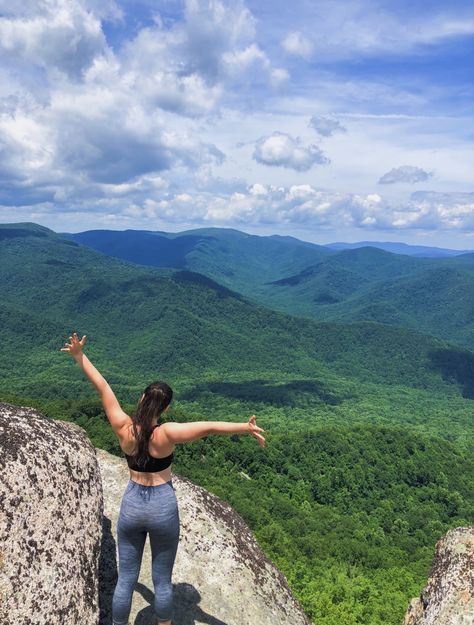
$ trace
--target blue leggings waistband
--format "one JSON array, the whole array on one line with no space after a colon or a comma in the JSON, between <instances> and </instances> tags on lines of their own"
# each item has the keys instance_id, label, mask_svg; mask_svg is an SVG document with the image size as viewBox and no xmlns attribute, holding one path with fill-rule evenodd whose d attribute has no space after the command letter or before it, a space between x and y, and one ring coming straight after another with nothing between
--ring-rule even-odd
<instances>
[{"instance_id":1,"label":"blue leggings waistband","mask_svg":"<svg viewBox=\"0 0 474 625\"><path fill-rule=\"evenodd\" d=\"M167 485L173 485L173 483L172 479L171 479L164 483L155 485L148 485L142 484L133 480L130 477L129 482L129 484L137 485L138 486L149 489L155 489L166 486Z\"/></svg>"}]
</instances>

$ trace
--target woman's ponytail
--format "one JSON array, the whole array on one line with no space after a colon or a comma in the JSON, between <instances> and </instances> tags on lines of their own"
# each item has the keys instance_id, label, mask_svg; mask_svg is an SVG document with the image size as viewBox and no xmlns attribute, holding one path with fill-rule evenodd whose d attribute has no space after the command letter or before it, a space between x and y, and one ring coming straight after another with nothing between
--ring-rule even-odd
<instances>
[{"instance_id":1,"label":"woman's ponytail","mask_svg":"<svg viewBox=\"0 0 474 625\"><path fill-rule=\"evenodd\" d=\"M170 386L163 382L158 381L152 383L146 388L134 414L132 427L134 436L136 440L136 451L132 454L138 466L143 466L149 458L148 447L149 440L153 429L153 421L156 416L160 416L170 403L172 399L173 392ZM141 427L137 431L137 425Z\"/></svg>"}]
</instances>

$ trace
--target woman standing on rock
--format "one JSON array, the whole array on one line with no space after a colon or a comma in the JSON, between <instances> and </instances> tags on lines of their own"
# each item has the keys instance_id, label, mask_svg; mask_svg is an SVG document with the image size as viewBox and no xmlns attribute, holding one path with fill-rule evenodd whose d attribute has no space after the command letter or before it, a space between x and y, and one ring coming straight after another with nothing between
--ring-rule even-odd
<instances>
[{"instance_id":1,"label":"woman standing on rock","mask_svg":"<svg viewBox=\"0 0 474 625\"><path fill-rule=\"evenodd\" d=\"M125 454L130 471L130 479L123 495L117 526L119 565L118 581L113 595L112 608L113 625L127 625L131 609L133 590L139 576L145 540L149 533L152 556L152 577L155 591L154 608L158 623L170 625L173 616L172 573L178 546L180 531L179 511L171 474L171 466L175 444L189 442L214 434L239 434L249 433L256 437L261 447L265 447L265 438L259 433L265 431L256 425L256 418L253 414L247 423L234 423L214 421L202 421L186 423L165 422L159 423L161 415L170 407L173 391L165 382L153 382L143 391L133 417L127 415L121 408L112 390L107 382L83 352L86 336L79 340L75 331L61 350L70 353L99 392L105 412Z\"/></svg>"}]
</instances>

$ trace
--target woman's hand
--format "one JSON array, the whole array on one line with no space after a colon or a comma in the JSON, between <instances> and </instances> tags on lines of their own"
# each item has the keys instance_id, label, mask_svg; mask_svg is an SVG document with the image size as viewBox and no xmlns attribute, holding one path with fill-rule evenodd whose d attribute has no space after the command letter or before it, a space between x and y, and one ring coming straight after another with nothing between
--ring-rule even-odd
<instances>
[{"instance_id":1,"label":"woman's hand","mask_svg":"<svg viewBox=\"0 0 474 625\"><path fill-rule=\"evenodd\" d=\"M76 332L75 332L69 337L70 343L65 342L65 346L60 351L68 352L74 357L75 357L82 352L82 349L85 344L86 340L86 335L84 335L80 341Z\"/></svg>"},{"instance_id":2,"label":"woman's hand","mask_svg":"<svg viewBox=\"0 0 474 625\"><path fill-rule=\"evenodd\" d=\"M258 432L262 432L265 430L256 425L256 416L252 415L249 419L248 426L248 432L258 440L259 444L262 448L265 447L265 438Z\"/></svg>"}]
</instances>

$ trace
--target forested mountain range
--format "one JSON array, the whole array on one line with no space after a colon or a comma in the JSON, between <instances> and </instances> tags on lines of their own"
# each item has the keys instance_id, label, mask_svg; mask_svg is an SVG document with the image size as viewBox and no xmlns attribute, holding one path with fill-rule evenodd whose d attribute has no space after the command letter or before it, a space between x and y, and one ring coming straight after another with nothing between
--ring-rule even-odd
<instances>
[{"instance_id":1,"label":"forested mountain range","mask_svg":"<svg viewBox=\"0 0 474 625\"><path fill-rule=\"evenodd\" d=\"M371 321L406 327L447 339L461 346L474 348L474 253L464 253L436 248L426 248L396 244L376 244L387 249L372 246L346 245L347 249L331 249L343 245L322 246L302 241L292 237L250 235L236 230L221 228L203 228L177 233L171 233L127 230L122 232L101 230L65 235L73 240L109 255L144 265L181 268L201 273L261 304L290 314L321 320L344 322ZM395 250L409 249L411 255L389 252L388 248Z\"/></svg>"},{"instance_id":2,"label":"forested mountain range","mask_svg":"<svg viewBox=\"0 0 474 625\"><path fill-rule=\"evenodd\" d=\"M0 251L3 270L0 277L5 330L14 333L20 321L51 333L52 327L63 330L65 322L88 334L100 350L120 337L128 339L120 346L129 366L143 373L157 367L167 375L193 374L198 366L201 374L225 370L234 372L273 371L277 374L312 376L319 371L367 382L399 384L415 388L431 388L451 392L457 387L463 395L470 395L467 378L460 368L452 366L453 352L467 367L472 353L455 348L444 341L410 330L374 323L322 323L273 311L199 273L181 269L152 269L121 261L79 245L45 228L28 225L21 228L1 227L0 235L3 239ZM378 262L379 271L388 273L394 262L390 253L371 250L387 262ZM354 253L362 256L354 271L365 267L365 257L360 250Z\"/></svg>"}]
</instances>

